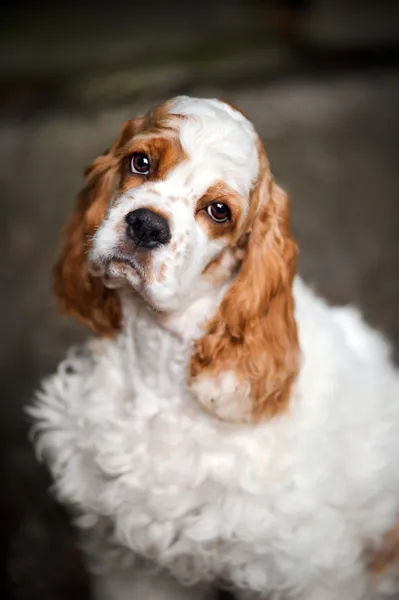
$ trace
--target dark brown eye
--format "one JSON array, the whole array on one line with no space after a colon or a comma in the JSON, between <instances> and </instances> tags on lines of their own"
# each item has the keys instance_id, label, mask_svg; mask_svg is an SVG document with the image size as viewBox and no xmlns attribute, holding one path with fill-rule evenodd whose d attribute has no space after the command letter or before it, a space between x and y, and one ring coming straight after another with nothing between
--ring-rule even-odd
<instances>
[{"instance_id":1,"label":"dark brown eye","mask_svg":"<svg viewBox=\"0 0 399 600\"><path fill-rule=\"evenodd\" d=\"M218 202L214 202L207 207L207 212L210 217L217 223L223 223L231 219L231 213L229 207L225 204Z\"/></svg>"},{"instance_id":2,"label":"dark brown eye","mask_svg":"<svg viewBox=\"0 0 399 600\"><path fill-rule=\"evenodd\" d=\"M143 175L148 175L150 171L150 167L151 165L149 157L143 153L134 153L130 159L130 169L132 173L137 173Z\"/></svg>"}]
</instances>

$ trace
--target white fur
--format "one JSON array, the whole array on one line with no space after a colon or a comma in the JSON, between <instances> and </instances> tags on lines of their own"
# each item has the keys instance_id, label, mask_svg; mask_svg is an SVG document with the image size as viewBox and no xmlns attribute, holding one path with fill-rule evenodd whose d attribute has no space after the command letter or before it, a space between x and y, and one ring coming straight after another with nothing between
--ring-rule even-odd
<instances>
[{"instance_id":1,"label":"white fur","mask_svg":"<svg viewBox=\"0 0 399 600\"><path fill-rule=\"evenodd\" d=\"M227 421L251 422L252 418L252 406L248 389L249 383L239 381L234 371L223 371L214 376L210 377L203 375L198 379L194 379L190 387L192 393L205 410L216 415L221 419Z\"/></svg>"},{"instance_id":2,"label":"white fur","mask_svg":"<svg viewBox=\"0 0 399 600\"><path fill-rule=\"evenodd\" d=\"M345 313L327 306L297 279L295 285L296 312L302 353L302 367L287 413L258 425L238 426L224 424L207 415L190 397L185 386L191 330L185 339L164 329L142 303L129 304L124 328L116 340L90 340L82 354L73 354L61 364L57 374L46 380L32 412L37 422L38 450L50 463L59 497L88 517L89 530L106 519L109 523L108 536L123 554L135 553L157 563L188 584L222 578L238 587L277 594L275 598L298 597L331 580L331 591L316 593L315 599L365 598L370 585L362 561L365 544L375 542L395 523L399 512L399 470L396 463L399 450L399 377L387 359L387 345L363 323L353 309ZM107 568L114 569L110 556Z\"/></svg>"},{"instance_id":3,"label":"white fur","mask_svg":"<svg viewBox=\"0 0 399 600\"><path fill-rule=\"evenodd\" d=\"M45 456L52 470L58 497L77 512L88 554L93 557L97 572L105 579L108 598L124 600L206 597L208 584L219 581L233 587L244 598L315 600L375 600L385 597L382 590L395 589L395 573L380 581L371 580L365 567L365 550L380 543L385 532L396 524L399 514L399 377L391 363L389 346L381 336L365 325L355 308L331 308L296 278L294 291L302 364L286 412L256 425L227 424L209 415L191 395L187 386L188 365L193 343L216 310L227 288L195 280L205 256L212 253L204 242L197 267L194 254L184 257L186 267L174 265L165 287L153 292L153 298L166 303L182 293L179 310L161 318L127 288L120 289L124 319L122 331L115 339L92 339L62 362L56 374L45 380L33 409L38 453ZM207 155L211 136L216 149L204 187L221 171L230 183L231 152L242 150L235 174L237 187L246 194L259 166L240 169L254 142L252 126L237 112L216 101L176 100L173 110L192 114L182 135L186 148ZM136 202L128 195L113 207L97 237L95 252L109 252L110 227ZM190 229L186 250L201 233L192 234L192 216L182 207L181 231ZM219 385L228 392L235 383L234 374L223 374ZM200 193L199 170L186 164L196 192ZM175 191L184 179L177 171L165 182ZM165 573L190 586L200 584L203 588L180 588ZM221 131L213 131L210 125L216 114ZM233 136L222 147L227 130ZM129 282L137 290L138 283L134 278Z\"/></svg>"},{"instance_id":4,"label":"white fur","mask_svg":"<svg viewBox=\"0 0 399 600\"><path fill-rule=\"evenodd\" d=\"M182 586L171 576L165 573L154 573L141 566L140 570L122 568L114 569L111 575L99 576L95 582L95 595L97 600L203 600L216 600L215 594L214 590L210 590L205 586L194 586L189 588Z\"/></svg>"},{"instance_id":5,"label":"white fur","mask_svg":"<svg viewBox=\"0 0 399 600\"><path fill-rule=\"evenodd\" d=\"M129 190L114 200L107 215L94 237L90 258L97 275L101 266L105 268L113 286L127 276L130 284L159 310L174 310L186 300L192 300L192 291L206 265L228 244L224 238L210 240L202 222L196 220L195 209L196 203L210 187L220 182L228 182L230 188L243 198L241 220L245 219L250 190L259 170L259 162L256 147L256 133L251 123L238 112L218 100L202 100L179 96L172 103L169 109L172 120L175 113L186 115L186 120L179 124L179 137L186 159L169 172L165 180L145 182L138 187ZM171 231L171 243L152 252L151 280L143 281L140 264L136 263L139 273L126 273L127 267L123 265L123 277L119 278L119 268L108 262L125 236L123 225L126 213L142 207L155 207L167 215ZM160 282L157 277L163 264L166 268L165 279ZM153 133L143 133L142 137L152 137ZM179 254L173 249L176 242Z\"/></svg>"}]
</instances>

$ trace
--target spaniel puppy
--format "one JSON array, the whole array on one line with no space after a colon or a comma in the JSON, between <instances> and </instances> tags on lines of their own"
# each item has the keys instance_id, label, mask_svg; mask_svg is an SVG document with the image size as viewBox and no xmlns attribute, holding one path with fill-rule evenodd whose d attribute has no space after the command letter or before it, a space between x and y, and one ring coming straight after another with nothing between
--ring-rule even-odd
<instances>
[{"instance_id":1,"label":"spaniel puppy","mask_svg":"<svg viewBox=\"0 0 399 600\"><path fill-rule=\"evenodd\" d=\"M57 496L73 510L97 575L99 597L117 600L207 599L214 583L229 586L239 598L286 600L377 600L395 592L399 565L399 377L390 360L390 349L380 335L367 327L353 308L331 308L295 276L297 248L290 234L288 198L273 180L261 140L250 121L238 110L222 101L179 97L124 125L108 153L96 159L86 173L86 182L65 235L55 274L55 290L62 308L90 327L97 334L81 348L72 350L55 374L46 380L31 411L36 421L37 449L51 467Z\"/></svg>"}]
</instances>

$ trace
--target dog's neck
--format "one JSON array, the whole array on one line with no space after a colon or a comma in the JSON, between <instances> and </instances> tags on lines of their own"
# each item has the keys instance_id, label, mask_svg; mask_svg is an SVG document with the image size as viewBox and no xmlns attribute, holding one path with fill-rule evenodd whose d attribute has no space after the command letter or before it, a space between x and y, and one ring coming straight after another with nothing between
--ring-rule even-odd
<instances>
[{"instance_id":1,"label":"dog's neck","mask_svg":"<svg viewBox=\"0 0 399 600\"><path fill-rule=\"evenodd\" d=\"M187 384L189 362L194 341L203 335L207 323L215 313L230 283L219 287L209 287L183 309L169 314L160 314L155 311L138 296L128 291L121 293L121 301L123 313L123 329L117 341L123 362L123 369L127 378L134 378L134 387L142 385L155 391L160 390L165 397L176 393L176 389Z\"/></svg>"}]
</instances>

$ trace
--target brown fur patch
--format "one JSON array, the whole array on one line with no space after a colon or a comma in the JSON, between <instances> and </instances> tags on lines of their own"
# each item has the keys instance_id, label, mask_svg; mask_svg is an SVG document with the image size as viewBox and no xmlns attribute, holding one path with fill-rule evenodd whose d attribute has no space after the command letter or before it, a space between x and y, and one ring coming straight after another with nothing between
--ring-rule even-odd
<instances>
[{"instance_id":1,"label":"brown fur patch","mask_svg":"<svg viewBox=\"0 0 399 600\"><path fill-rule=\"evenodd\" d=\"M367 564L371 575L378 577L384 575L393 568L399 568L399 519L395 526L385 534L380 545L367 552Z\"/></svg>"},{"instance_id":2,"label":"brown fur patch","mask_svg":"<svg viewBox=\"0 0 399 600\"><path fill-rule=\"evenodd\" d=\"M177 132L164 131L160 130L155 136L150 130L147 135L145 131L137 139L133 139L129 145L125 148L125 155L121 160L121 176L120 188L123 193L132 187L136 187L145 181L155 181L164 180L172 169L185 160L185 155L180 143L179 137ZM150 157L151 163L151 169L148 176L131 173L130 164L131 156L135 153L143 153Z\"/></svg>"},{"instance_id":3,"label":"brown fur patch","mask_svg":"<svg viewBox=\"0 0 399 600\"><path fill-rule=\"evenodd\" d=\"M62 310L72 315L99 334L110 335L120 328L121 312L118 298L115 292L105 287L101 280L92 276L88 271L87 256L93 235L105 216L108 208L109 200L113 192L115 177L118 170L118 161L117 154L120 146L133 136L141 122L133 120L125 123L117 139L106 155L98 157L85 171L86 184L78 196L75 211L68 224L62 240L60 256L54 268L54 291Z\"/></svg>"},{"instance_id":4,"label":"brown fur patch","mask_svg":"<svg viewBox=\"0 0 399 600\"><path fill-rule=\"evenodd\" d=\"M242 198L224 182L218 182L207 189L204 195L198 200L195 208L196 218L201 220L201 221L207 229L209 238L214 239L225 236L232 240L236 236L237 230L241 221L242 210L245 200ZM221 202L229 207L231 214L231 219L223 223L217 223L207 214L207 209L213 202Z\"/></svg>"},{"instance_id":5,"label":"brown fur patch","mask_svg":"<svg viewBox=\"0 0 399 600\"><path fill-rule=\"evenodd\" d=\"M292 283L296 269L297 247L290 234L288 197L272 181L263 147L259 143L260 175L251 195L249 217L246 225L249 233L248 245L239 275L224 298L215 317L209 323L205 334L196 344L190 367L190 377L197 380L201 375L214 376L224 371L234 370L238 379L249 382L252 406L252 414L255 421L281 412L287 408L292 384L297 374L299 365L299 351L292 293Z\"/></svg>"},{"instance_id":6,"label":"brown fur patch","mask_svg":"<svg viewBox=\"0 0 399 600\"><path fill-rule=\"evenodd\" d=\"M115 183L119 175L117 190L122 193L127 190L141 185L146 178L130 173L129 160L133 151L151 151L154 169L151 176L155 180L165 178L170 170L180 161L185 159L178 137L179 116L168 114L168 102L146 115L126 122L114 143L106 154L98 157L85 171L85 184L77 199L75 211L70 220L62 239L60 256L54 268L54 291L62 310L72 315L101 335L111 335L119 329L121 324L121 311L118 297L115 291L105 287L100 278L94 277L88 272L87 257L93 236L104 218L108 209L110 199L115 191ZM134 140L139 135L139 143Z\"/></svg>"}]
</instances>

